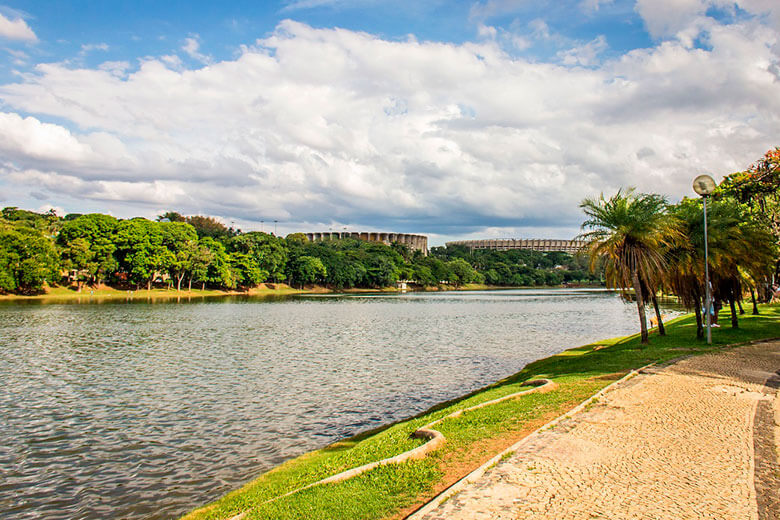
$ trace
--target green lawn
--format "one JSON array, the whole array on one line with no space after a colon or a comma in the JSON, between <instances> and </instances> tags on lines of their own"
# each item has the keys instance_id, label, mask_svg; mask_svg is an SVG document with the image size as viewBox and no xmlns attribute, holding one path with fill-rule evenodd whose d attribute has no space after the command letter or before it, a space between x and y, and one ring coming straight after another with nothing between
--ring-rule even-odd
<instances>
[{"instance_id":1,"label":"green lawn","mask_svg":"<svg viewBox=\"0 0 780 520\"><path fill-rule=\"evenodd\" d=\"M11 302L31 300L49 302L71 301L76 302L89 302L131 300L135 301L180 299L234 295L267 296L297 294L304 292L279 283L277 288L273 289L263 286L245 291L227 291L207 289L203 290L198 289L177 291L173 289L155 288L148 290L144 288L137 290L122 290L106 286L95 289L85 285L79 293L72 288L58 286L48 288L45 293L29 296L10 294L0 294L0 302L5 301Z\"/></svg>"},{"instance_id":2,"label":"green lawn","mask_svg":"<svg viewBox=\"0 0 780 520\"><path fill-rule=\"evenodd\" d=\"M286 462L217 501L187 515L186 519L226 519L248 510L246 519L365 520L398 517L429 498L551 418L564 413L626 372L653 362L662 362L690 354L703 353L729 345L760 339L780 337L780 305L761 306L761 316L741 315L739 329L731 329L728 311L721 314L722 328L714 329L712 347L695 338L695 321L691 315L667 323L667 337L660 337L653 331L650 346L640 346L638 336L610 339L575 348L530 364L520 372L485 389L438 406L415 418L345 440ZM522 382L538 377L550 378L560 384L558 389L546 394L531 394L467 412L456 418L446 419L435 427L448 439L443 447L422 460L384 466L340 483L316 486L285 497L280 496L338 472L402 453L425 442L408 437L416 429L456 410L520 391Z\"/></svg>"}]
</instances>

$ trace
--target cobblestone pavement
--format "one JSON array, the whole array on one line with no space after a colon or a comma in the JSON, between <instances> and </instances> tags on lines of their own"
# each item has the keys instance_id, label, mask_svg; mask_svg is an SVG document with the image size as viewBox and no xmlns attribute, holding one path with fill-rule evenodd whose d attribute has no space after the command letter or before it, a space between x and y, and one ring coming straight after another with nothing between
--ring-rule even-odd
<instances>
[{"instance_id":1,"label":"cobblestone pavement","mask_svg":"<svg viewBox=\"0 0 780 520\"><path fill-rule=\"evenodd\" d=\"M651 369L606 393L598 403L550 429L529 437L517 451L429 513L411 517L419 520L580 519L780 519L777 501L780 494L780 469L777 465L780 411L776 372L780 371L780 342L753 345L683 360L665 368ZM764 413L756 414L759 403L764 403Z\"/></svg>"}]
</instances>

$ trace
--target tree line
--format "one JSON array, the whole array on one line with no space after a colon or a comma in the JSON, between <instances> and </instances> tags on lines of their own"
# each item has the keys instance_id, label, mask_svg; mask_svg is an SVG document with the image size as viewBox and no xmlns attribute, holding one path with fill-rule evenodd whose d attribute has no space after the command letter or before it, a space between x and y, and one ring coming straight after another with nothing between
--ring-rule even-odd
<instances>
[{"instance_id":1,"label":"tree line","mask_svg":"<svg viewBox=\"0 0 780 520\"><path fill-rule=\"evenodd\" d=\"M212 288L227 290L249 288L268 282L294 285L321 284L338 289L361 287L378 288L392 286L399 280L407 280L422 286L455 285L474 283L508 286L557 285L564 282L597 283L600 275L590 273L584 260L564 253L543 253L532 251L469 251L464 248L434 248L429 256L397 243L392 245L348 239L309 242L300 232L283 238L270 233L242 231L225 226L213 218L168 212L153 220L142 218L120 219L104 214L69 214L61 218L53 212L42 214L14 207L5 207L0 216L0 290L8 293L31 294L41 291L45 284L75 284L79 290L86 284L97 286L106 283L118 286L151 289L153 285L164 284L175 289Z\"/></svg>"},{"instance_id":2,"label":"tree line","mask_svg":"<svg viewBox=\"0 0 780 520\"><path fill-rule=\"evenodd\" d=\"M757 302L766 302L772 299L780 269L778 246L780 242L780 148L775 148L744 171L727 176L707 199L708 263L713 303L706 309L704 212L702 199L685 198L677 204L669 204L666 198L656 194L638 193L634 189L621 190L609 197L587 198L580 204L586 216L581 237L588 242L587 251L593 265L602 264L607 285L621 291L625 298L636 302L642 343L648 343L648 335L645 306L653 304L661 335L665 333L656 297L661 292L673 293L689 309L694 310L697 322L697 336L702 338L706 312L716 317L720 307L729 305L732 327L737 328L743 297L750 296L754 314L758 314Z\"/></svg>"}]
</instances>

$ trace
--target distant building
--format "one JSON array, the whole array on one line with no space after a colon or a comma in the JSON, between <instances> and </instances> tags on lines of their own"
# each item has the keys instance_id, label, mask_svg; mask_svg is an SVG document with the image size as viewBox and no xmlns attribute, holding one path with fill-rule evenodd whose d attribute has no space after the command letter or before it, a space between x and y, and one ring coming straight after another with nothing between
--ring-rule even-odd
<instances>
[{"instance_id":1,"label":"distant building","mask_svg":"<svg viewBox=\"0 0 780 520\"><path fill-rule=\"evenodd\" d=\"M388 245L396 242L407 246L412 250L418 250L427 255L428 251L427 242L427 236L413 234L397 233L369 232L337 232L329 231L325 232L304 233L308 240L312 241L333 240L347 238L373 242L379 242Z\"/></svg>"},{"instance_id":2,"label":"distant building","mask_svg":"<svg viewBox=\"0 0 780 520\"><path fill-rule=\"evenodd\" d=\"M578 240L544 239L482 239L480 240L467 240L447 242L445 246L464 246L472 249L485 249L498 250L502 251L516 249L523 249L544 252L565 252L571 254L581 251L587 242Z\"/></svg>"}]
</instances>

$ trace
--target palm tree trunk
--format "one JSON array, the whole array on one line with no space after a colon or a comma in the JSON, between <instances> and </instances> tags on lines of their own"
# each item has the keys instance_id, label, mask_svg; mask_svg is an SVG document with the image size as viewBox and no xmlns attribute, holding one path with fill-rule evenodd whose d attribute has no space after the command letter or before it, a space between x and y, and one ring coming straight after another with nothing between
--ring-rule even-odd
<instances>
[{"instance_id":1,"label":"palm tree trunk","mask_svg":"<svg viewBox=\"0 0 780 520\"><path fill-rule=\"evenodd\" d=\"M657 301L656 295L653 293L652 299L652 303L654 307L655 312L658 324L658 330L660 336L665 336L665 327L663 323L662 318Z\"/></svg>"},{"instance_id":2,"label":"palm tree trunk","mask_svg":"<svg viewBox=\"0 0 780 520\"><path fill-rule=\"evenodd\" d=\"M639 280L638 272L635 269L632 273L632 279L637 303L638 315L639 313L640 326L641 344L648 344L649 342L645 309L640 281Z\"/></svg>"},{"instance_id":3,"label":"palm tree trunk","mask_svg":"<svg viewBox=\"0 0 780 520\"><path fill-rule=\"evenodd\" d=\"M756 297L755 292L753 288L750 289L753 309L752 310L752 314L755 315L759 315L759 311L757 305Z\"/></svg>"},{"instance_id":4,"label":"palm tree trunk","mask_svg":"<svg viewBox=\"0 0 780 520\"><path fill-rule=\"evenodd\" d=\"M695 313L697 325L697 338L701 339L704 335L700 298L697 297L695 300Z\"/></svg>"},{"instance_id":5,"label":"palm tree trunk","mask_svg":"<svg viewBox=\"0 0 780 520\"><path fill-rule=\"evenodd\" d=\"M731 312L731 322L732 328L738 328L738 317L735 304L735 299L733 293L729 295L729 301Z\"/></svg>"}]
</instances>

